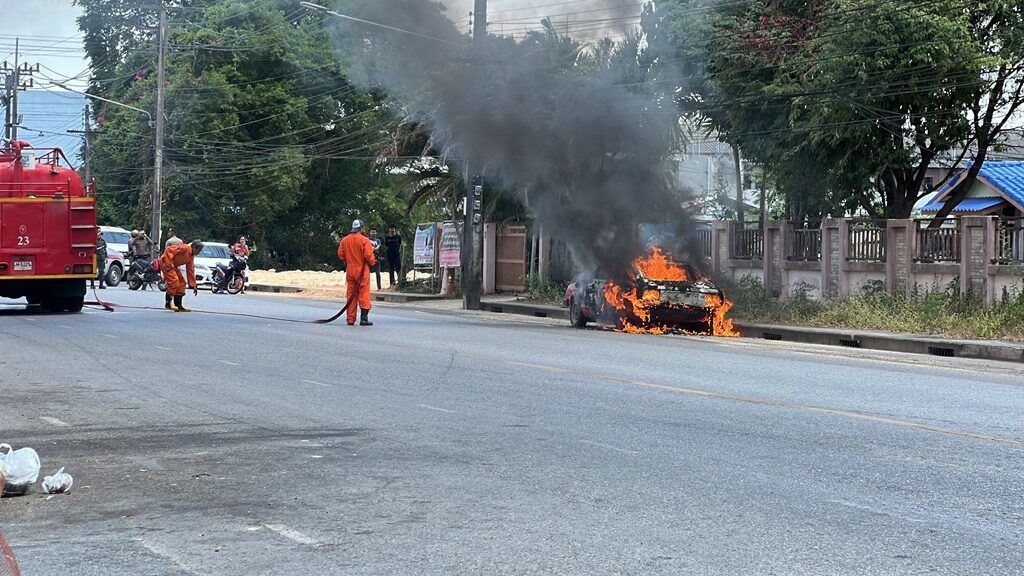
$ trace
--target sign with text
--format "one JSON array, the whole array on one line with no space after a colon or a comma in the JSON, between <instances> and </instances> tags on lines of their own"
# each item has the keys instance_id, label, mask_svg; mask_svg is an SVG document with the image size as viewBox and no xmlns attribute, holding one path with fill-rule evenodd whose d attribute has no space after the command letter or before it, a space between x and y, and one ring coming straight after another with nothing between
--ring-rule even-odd
<instances>
[{"instance_id":1,"label":"sign with text","mask_svg":"<svg viewBox=\"0 0 1024 576\"><path fill-rule=\"evenodd\" d=\"M429 224L418 224L416 229L414 241L413 260L413 265L429 266L433 266L435 253L434 249L436 229L436 224L431 223Z\"/></svg>"},{"instance_id":2,"label":"sign with text","mask_svg":"<svg viewBox=\"0 0 1024 576\"><path fill-rule=\"evenodd\" d=\"M439 258L439 265L442 267L459 267L461 260L461 251L462 223L454 222L445 222L442 226L442 230L440 239Z\"/></svg>"}]
</instances>

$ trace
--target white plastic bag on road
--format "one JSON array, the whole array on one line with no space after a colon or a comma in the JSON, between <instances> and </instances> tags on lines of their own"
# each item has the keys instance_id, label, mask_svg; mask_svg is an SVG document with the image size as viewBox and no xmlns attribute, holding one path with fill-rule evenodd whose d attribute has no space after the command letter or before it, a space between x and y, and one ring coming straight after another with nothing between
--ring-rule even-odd
<instances>
[{"instance_id":1,"label":"white plastic bag on road","mask_svg":"<svg viewBox=\"0 0 1024 576\"><path fill-rule=\"evenodd\" d=\"M47 494L56 494L68 492L72 487L74 482L72 476L64 472L64 468L62 466L56 473L51 476L45 476L42 485L43 492Z\"/></svg>"},{"instance_id":2,"label":"white plastic bag on road","mask_svg":"<svg viewBox=\"0 0 1024 576\"><path fill-rule=\"evenodd\" d=\"M39 457L35 450L27 447L14 451L9 444L0 444L0 472L5 478L5 483L9 485L33 484L38 478L41 466Z\"/></svg>"}]
</instances>

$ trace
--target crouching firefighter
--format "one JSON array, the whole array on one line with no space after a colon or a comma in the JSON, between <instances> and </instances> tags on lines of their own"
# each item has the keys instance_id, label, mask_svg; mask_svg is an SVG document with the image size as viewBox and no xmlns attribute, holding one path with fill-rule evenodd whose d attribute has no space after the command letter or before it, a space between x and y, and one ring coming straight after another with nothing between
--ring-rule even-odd
<instances>
[{"instance_id":1,"label":"crouching firefighter","mask_svg":"<svg viewBox=\"0 0 1024 576\"><path fill-rule=\"evenodd\" d=\"M357 303L361 313L360 326L373 326L368 317L371 307L370 286L371 268L377 263L371 241L362 234L362 221L357 219L353 222L351 232L342 239L339 245L338 255L346 272L347 325L355 324Z\"/></svg>"},{"instance_id":2,"label":"crouching firefighter","mask_svg":"<svg viewBox=\"0 0 1024 576\"><path fill-rule=\"evenodd\" d=\"M165 294L165 308L174 311L187 312L191 311L183 305L183 299L186 289L186 278L182 276L178 268L185 265L187 278L187 287L192 289L194 296L198 294L194 263L195 256L203 250L203 244L199 241L195 241L190 244L181 243L169 245L159 259L160 268L167 286Z\"/></svg>"}]
</instances>

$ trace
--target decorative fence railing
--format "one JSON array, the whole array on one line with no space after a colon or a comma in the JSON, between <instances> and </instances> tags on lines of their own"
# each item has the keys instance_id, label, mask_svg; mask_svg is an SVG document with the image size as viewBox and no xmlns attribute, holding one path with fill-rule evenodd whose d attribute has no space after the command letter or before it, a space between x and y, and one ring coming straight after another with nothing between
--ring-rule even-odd
<instances>
[{"instance_id":1,"label":"decorative fence railing","mask_svg":"<svg viewBox=\"0 0 1024 576\"><path fill-rule=\"evenodd\" d=\"M848 243L849 249L846 257L848 261L873 262L886 262L886 220L850 220L848 234Z\"/></svg>"},{"instance_id":2,"label":"decorative fence railing","mask_svg":"<svg viewBox=\"0 0 1024 576\"><path fill-rule=\"evenodd\" d=\"M915 220L916 248L913 256L915 261L923 263L960 262L961 257L962 231L959 220L947 220L948 224L940 228L929 228L933 220Z\"/></svg>"},{"instance_id":3,"label":"decorative fence railing","mask_svg":"<svg viewBox=\"0 0 1024 576\"><path fill-rule=\"evenodd\" d=\"M802 223L791 223L787 240L787 246L786 259L792 261L816 262L821 260L822 231L819 223L818 227L807 227Z\"/></svg>"},{"instance_id":4,"label":"decorative fence railing","mask_svg":"<svg viewBox=\"0 0 1024 576\"><path fill-rule=\"evenodd\" d=\"M1024 218L1001 218L996 221L996 245L995 264L1024 264Z\"/></svg>"},{"instance_id":5,"label":"decorative fence railing","mask_svg":"<svg viewBox=\"0 0 1024 576\"><path fill-rule=\"evenodd\" d=\"M739 260L763 260L763 242L764 238L763 231L759 223L754 223L739 223L735 226L733 234L732 249L731 258Z\"/></svg>"},{"instance_id":6,"label":"decorative fence railing","mask_svg":"<svg viewBox=\"0 0 1024 576\"><path fill-rule=\"evenodd\" d=\"M697 229L697 237L701 252L704 258L712 258L712 232L711 228L705 227Z\"/></svg>"}]
</instances>

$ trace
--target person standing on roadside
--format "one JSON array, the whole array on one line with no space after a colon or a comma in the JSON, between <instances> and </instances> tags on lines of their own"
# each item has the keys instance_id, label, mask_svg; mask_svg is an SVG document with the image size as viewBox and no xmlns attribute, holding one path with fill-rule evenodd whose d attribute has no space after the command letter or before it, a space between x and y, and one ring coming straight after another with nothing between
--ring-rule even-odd
<instances>
[{"instance_id":1,"label":"person standing on roadside","mask_svg":"<svg viewBox=\"0 0 1024 576\"><path fill-rule=\"evenodd\" d=\"M99 283L99 289L106 289L105 283L106 263L108 253L107 244L102 236L102 232L97 229L96 246L96 250L95 254L96 258L97 276ZM95 288L95 281L91 281L91 287Z\"/></svg>"},{"instance_id":2,"label":"person standing on roadside","mask_svg":"<svg viewBox=\"0 0 1024 576\"><path fill-rule=\"evenodd\" d=\"M378 230L372 227L369 231L369 239L373 248L373 251L375 263L372 267L372 271L375 275L376 279L377 291L381 290L380 256L380 249L382 244L381 240L378 236Z\"/></svg>"},{"instance_id":3,"label":"person standing on roadside","mask_svg":"<svg viewBox=\"0 0 1024 576\"><path fill-rule=\"evenodd\" d=\"M338 248L338 256L346 273L347 325L354 325L356 320L356 313L357 305L361 312L360 326L373 326L368 317L371 308L370 285L370 270L376 263L372 246L368 238L362 234L363 222L357 219L353 221L351 232L342 239Z\"/></svg>"},{"instance_id":4,"label":"person standing on roadside","mask_svg":"<svg viewBox=\"0 0 1024 576\"><path fill-rule=\"evenodd\" d=\"M172 228L168 228L168 238L165 244L165 249L170 246L182 243L182 240L177 236L176 231Z\"/></svg>"},{"instance_id":5,"label":"person standing on roadside","mask_svg":"<svg viewBox=\"0 0 1024 576\"><path fill-rule=\"evenodd\" d=\"M390 225L387 230L387 234L383 241L386 248L386 253L389 277L389 282L393 287L396 283L396 278L401 282L401 250L402 240L401 236L394 225Z\"/></svg>"}]
</instances>

